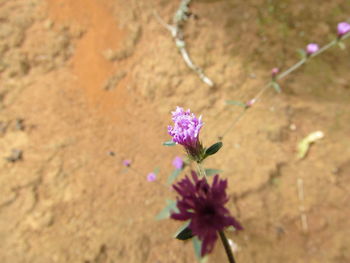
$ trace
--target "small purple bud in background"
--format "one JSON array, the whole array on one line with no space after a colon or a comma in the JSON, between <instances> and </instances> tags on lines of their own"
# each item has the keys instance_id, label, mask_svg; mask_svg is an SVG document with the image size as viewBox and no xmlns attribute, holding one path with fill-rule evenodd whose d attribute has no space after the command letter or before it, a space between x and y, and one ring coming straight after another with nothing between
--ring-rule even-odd
<instances>
[{"instance_id":1,"label":"small purple bud in background","mask_svg":"<svg viewBox=\"0 0 350 263\"><path fill-rule=\"evenodd\" d=\"M279 68L276 67L271 70L271 74L272 78L275 78L276 76L279 72Z\"/></svg>"},{"instance_id":2,"label":"small purple bud in background","mask_svg":"<svg viewBox=\"0 0 350 263\"><path fill-rule=\"evenodd\" d=\"M307 54L310 55L314 54L315 53L319 50L319 48L318 44L314 43L311 43L307 45L306 50Z\"/></svg>"},{"instance_id":3,"label":"small purple bud in background","mask_svg":"<svg viewBox=\"0 0 350 263\"><path fill-rule=\"evenodd\" d=\"M249 100L246 104L246 107L251 107L256 101L255 97L254 99Z\"/></svg>"},{"instance_id":4,"label":"small purple bud in background","mask_svg":"<svg viewBox=\"0 0 350 263\"><path fill-rule=\"evenodd\" d=\"M338 35L340 37L341 37L346 34L350 32L350 24L346 22L343 22L339 23L337 27Z\"/></svg>"},{"instance_id":5,"label":"small purple bud in background","mask_svg":"<svg viewBox=\"0 0 350 263\"><path fill-rule=\"evenodd\" d=\"M150 172L147 176L147 180L148 182L152 182L156 180L156 174L154 172Z\"/></svg>"},{"instance_id":6,"label":"small purple bud in background","mask_svg":"<svg viewBox=\"0 0 350 263\"><path fill-rule=\"evenodd\" d=\"M124 166L129 167L131 166L131 160L127 159L128 160L123 160L123 164Z\"/></svg>"},{"instance_id":7,"label":"small purple bud in background","mask_svg":"<svg viewBox=\"0 0 350 263\"><path fill-rule=\"evenodd\" d=\"M181 157L177 156L176 156L173 161L172 163L174 167L178 170L181 170L183 167L184 163Z\"/></svg>"}]
</instances>

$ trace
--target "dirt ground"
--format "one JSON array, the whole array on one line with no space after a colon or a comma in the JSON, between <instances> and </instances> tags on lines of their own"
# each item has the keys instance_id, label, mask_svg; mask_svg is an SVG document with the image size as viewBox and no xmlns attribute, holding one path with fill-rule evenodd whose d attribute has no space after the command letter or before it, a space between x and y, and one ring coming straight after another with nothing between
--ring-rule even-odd
<instances>
[{"instance_id":1,"label":"dirt ground","mask_svg":"<svg viewBox=\"0 0 350 263\"><path fill-rule=\"evenodd\" d=\"M184 156L181 147L164 147L161 143L168 140L167 127L170 122L170 112L178 105L190 109L205 120L201 138L205 146L216 142L240 113L241 108L226 105L225 100L247 101L255 95L269 78L270 70L276 66L284 70L298 59L296 50L311 42L325 44L335 36L336 23L349 19L350 6L347 0L324 1L260 0L237 1L233 0L194 0L190 8L196 16L188 19L184 33L190 55L215 83L215 87L207 86L185 65L168 31L156 20L155 13L169 23L180 2L163 0L0 0L0 248L1 262L11 263L18 262L145 263L196 262L191 244L174 240L172 236L181 223L168 220L156 221L155 216L174 195L165 183L172 170L171 160L177 155ZM348 263L350 259L350 100L349 51L336 47L309 63L281 82L282 94L269 90L223 138L224 148L205 163L206 167L224 170L221 175L229 180L230 208L246 229L238 234L228 233L237 245L236 260L240 263L323 262ZM305 159L296 161L296 147L299 141L310 133L319 130L326 136L313 145ZM209 257L208 262L225 262L226 258L221 244L217 243L214 253ZM161 168L157 180L150 184L145 176L156 168ZM123 159L132 159L131 170L122 166Z\"/></svg>"}]
</instances>

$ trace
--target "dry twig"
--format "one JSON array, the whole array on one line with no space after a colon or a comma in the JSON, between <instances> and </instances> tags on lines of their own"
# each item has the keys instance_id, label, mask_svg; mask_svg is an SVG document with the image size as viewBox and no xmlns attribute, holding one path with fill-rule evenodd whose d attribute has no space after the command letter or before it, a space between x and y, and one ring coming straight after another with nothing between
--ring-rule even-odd
<instances>
[{"instance_id":1,"label":"dry twig","mask_svg":"<svg viewBox=\"0 0 350 263\"><path fill-rule=\"evenodd\" d=\"M192 61L188 52L186 48L186 43L183 36L183 32L182 32L185 22L189 17L190 12L189 11L189 5L192 0L182 0L179 7L176 12L173 18L173 25L170 25L164 22L164 21L155 11L154 14L161 25L163 25L171 34L179 51L188 67L195 72L204 83L211 87L215 86L214 85L213 81L208 77L204 73L203 69L198 66Z\"/></svg>"},{"instance_id":2,"label":"dry twig","mask_svg":"<svg viewBox=\"0 0 350 263\"><path fill-rule=\"evenodd\" d=\"M301 224L303 232L306 233L308 232L308 224L307 217L305 212L304 201L304 193L303 180L300 178L297 179L297 184L299 203L299 209L301 221Z\"/></svg>"}]
</instances>

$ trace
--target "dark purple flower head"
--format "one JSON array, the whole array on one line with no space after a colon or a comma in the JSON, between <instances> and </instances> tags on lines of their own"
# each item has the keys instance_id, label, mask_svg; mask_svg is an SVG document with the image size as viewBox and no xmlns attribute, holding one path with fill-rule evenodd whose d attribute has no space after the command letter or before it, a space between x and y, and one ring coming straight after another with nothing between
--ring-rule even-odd
<instances>
[{"instance_id":1,"label":"dark purple flower head","mask_svg":"<svg viewBox=\"0 0 350 263\"><path fill-rule=\"evenodd\" d=\"M337 27L338 35L340 37L350 32L350 24L346 22L343 22L339 23Z\"/></svg>"},{"instance_id":2,"label":"dark purple flower head","mask_svg":"<svg viewBox=\"0 0 350 263\"><path fill-rule=\"evenodd\" d=\"M319 48L318 44L312 43L311 43L307 45L306 50L307 54L310 55L314 54L315 53L319 50Z\"/></svg>"},{"instance_id":3,"label":"dark purple flower head","mask_svg":"<svg viewBox=\"0 0 350 263\"><path fill-rule=\"evenodd\" d=\"M178 156L176 156L173 161L172 163L175 168L175 169L179 170L183 168L184 164L184 162L182 158Z\"/></svg>"},{"instance_id":4,"label":"dark purple flower head","mask_svg":"<svg viewBox=\"0 0 350 263\"><path fill-rule=\"evenodd\" d=\"M178 183L173 185L173 187L182 198L177 200L178 213L172 213L171 218L178 220L185 221L190 220L189 228L191 229L193 235L197 236L202 242L202 248L201 252L202 256L212 251L218 236L216 232L221 231L226 227L232 226L237 230L241 230L243 229L241 225L235 218L230 215L229 210L225 206L229 199L225 191L227 187L227 181L219 179L219 175L215 175L212 185L210 187L205 178L199 179L196 173L192 171L193 182L187 177Z\"/></svg>"},{"instance_id":5,"label":"dark purple flower head","mask_svg":"<svg viewBox=\"0 0 350 263\"><path fill-rule=\"evenodd\" d=\"M199 141L199 132L203 124L201 120L201 115L198 119L193 113L191 113L189 109L186 112L182 107L177 107L176 110L172 112L172 119L174 123L174 126L168 126L168 133L173 137L173 141L179 144L184 146L187 151L190 155L190 156L195 158L199 156L202 150L202 147Z\"/></svg>"}]
</instances>

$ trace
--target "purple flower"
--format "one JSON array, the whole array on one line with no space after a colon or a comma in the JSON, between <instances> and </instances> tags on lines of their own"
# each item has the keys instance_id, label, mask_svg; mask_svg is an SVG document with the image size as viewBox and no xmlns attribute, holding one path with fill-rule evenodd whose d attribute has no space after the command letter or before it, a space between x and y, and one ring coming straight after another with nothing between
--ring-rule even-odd
<instances>
[{"instance_id":1,"label":"purple flower","mask_svg":"<svg viewBox=\"0 0 350 263\"><path fill-rule=\"evenodd\" d=\"M175 168L179 170L183 168L184 163L181 157L177 156L176 156L173 161L172 163Z\"/></svg>"},{"instance_id":2,"label":"purple flower","mask_svg":"<svg viewBox=\"0 0 350 263\"><path fill-rule=\"evenodd\" d=\"M127 167L130 167L132 162L131 160L127 159L128 160L123 160L123 165Z\"/></svg>"},{"instance_id":3,"label":"purple flower","mask_svg":"<svg viewBox=\"0 0 350 263\"><path fill-rule=\"evenodd\" d=\"M178 220L185 221L190 220L189 227L193 235L197 236L202 242L201 256L203 256L212 251L218 236L216 232L221 231L226 227L232 226L237 230L241 230L243 229L241 225L235 218L231 216L228 210L224 205L228 202L229 199L225 191L227 187L227 181L219 179L219 175L215 175L211 186L208 184L205 178L199 179L196 173L192 171L193 182L187 177L178 183L173 185L173 187L181 197L177 202L178 213L172 213L171 218Z\"/></svg>"},{"instance_id":4,"label":"purple flower","mask_svg":"<svg viewBox=\"0 0 350 263\"><path fill-rule=\"evenodd\" d=\"M152 182L156 180L156 174L154 172L150 172L149 174L148 172L147 179L148 182Z\"/></svg>"},{"instance_id":5,"label":"purple flower","mask_svg":"<svg viewBox=\"0 0 350 263\"><path fill-rule=\"evenodd\" d=\"M199 132L203 124L201 120L201 115L198 119L193 113L191 113L189 109L186 112L182 107L177 107L176 110L172 112L172 119L174 123L174 126L168 126L168 133L173 137L173 141L178 144L183 145L190 156L191 157L197 160L199 160L202 153L203 149L199 140Z\"/></svg>"},{"instance_id":6,"label":"purple flower","mask_svg":"<svg viewBox=\"0 0 350 263\"><path fill-rule=\"evenodd\" d=\"M248 108L252 106L253 106L253 103L254 105L257 100L254 98L252 99L247 102L246 103L246 107Z\"/></svg>"},{"instance_id":7,"label":"purple flower","mask_svg":"<svg viewBox=\"0 0 350 263\"><path fill-rule=\"evenodd\" d=\"M279 72L279 68L276 67L272 69L271 71L271 75L274 79L276 77Z\"/></svg>"},{"instance_id":8,"label":"purple flower","mask_svg":"<svg viewBox=\"0 0 350 263\"><path fill-rule=\"evenodd\" d=\"M314 54L315 53L319 50L319 48L318 44L312 43L311 43L307 45L306 50L307 54L310 55Z\"/></svg>"},{"instance_id":9,"label":"purple flower","mask_svg":"<svg viewBox=\"0 0 350 263\"><path fill-rule=\"evenodd\" d=\"M337 27L338 35L340 37L350 32L350 24L346 22L343 22L339 23Z\"/></svg>"}]
</instances>

